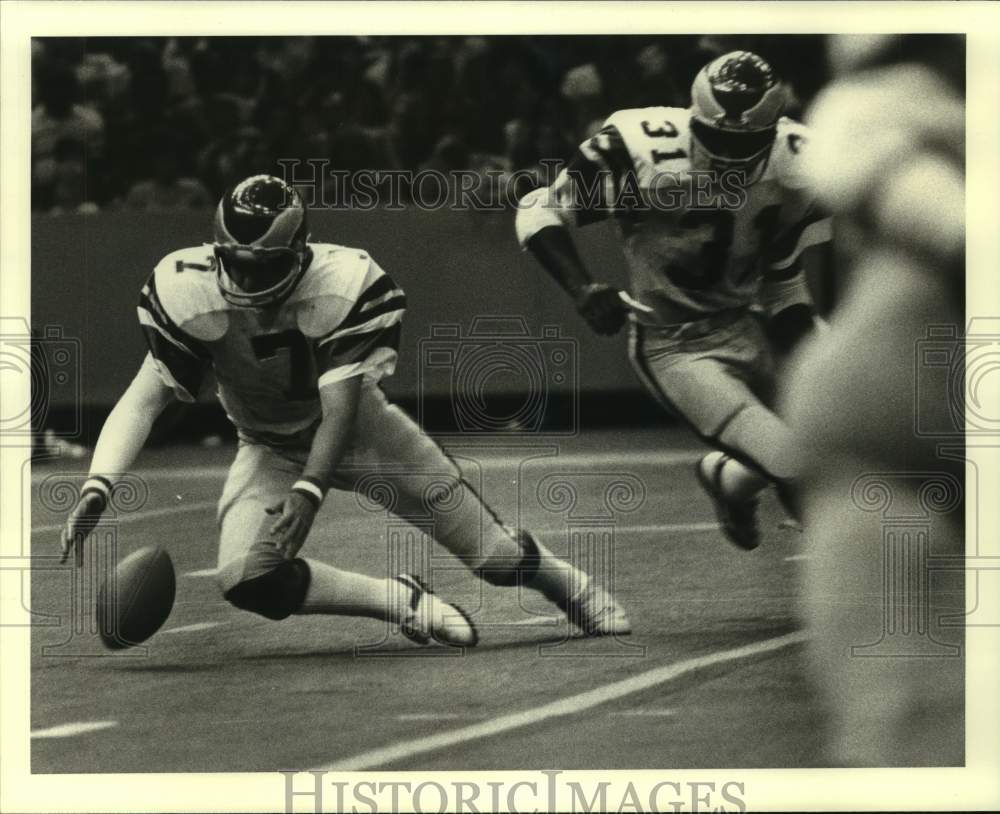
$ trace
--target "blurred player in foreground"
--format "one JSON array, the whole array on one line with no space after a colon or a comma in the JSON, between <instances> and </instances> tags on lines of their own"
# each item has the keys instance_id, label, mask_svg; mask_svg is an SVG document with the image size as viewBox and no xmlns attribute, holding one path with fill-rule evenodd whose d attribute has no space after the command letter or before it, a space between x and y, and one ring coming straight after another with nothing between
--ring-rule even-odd
<instances>
[{"instance_id":1,"label":"blurred player in foreground","mask_svg":"<svg viewBox=\"0 0 1000 814\"><path fill-rule=\"evenodd\" d=\"M848 256L847 289L830 319L829 330L816 335L794 363L782 409L802 456L801 478L805 540L803 614L811 630L811 663L833 724L831 761L851 766L963 765L964 737L961 558L964 554L963 463L961 424L950 440L916 435L917 424L940 428L953 425L948 402L963 404L962 393L927 384L918 354L930 326L954 326L960 336L964 322L964 54L960 37L930 36L832 38L833 67L842 76L822 92L808 114L813 140L806 167L824 202L838 214L838 247ZM927 573L929 558L952 558L952 572ZM856 488L866 481L876 485L868 504ZM938 622L945 612L958 622L949 627ZM921 539L920 517L932 518ZM961 364L951 384L962 387ZM960 337L950 350L961 359ZM951 453L936 449L943 439Z\"/></svg>"},{"instance_id":2,"label":"blurred player in foreground","mask_svg":"<svg viewBox=\"0 0 1000 814\"><path fill-rule=\"evenodd\" d=\"M527 532L515 535L481 502L452 460L400 409L388 403L377 382L395 369L405 295L366 252L337 245L308 242L307 213L298 194L281 179L256 175L235 186L219 203L214 224L214 243L179 250L162 259L142 290L138 312L149 350L141 369L104 424L80 501L67 521L62 540L64 559L100 518L116 475L128 471L144 443L154 420L174 397L189 402L197 395L204 373L212 367L219 384L219 398L238 431L239 447L219 504L218 582L225 598L235 606L277 620L293 614L339 614L375 617L398 625L413 641L472 646L478 640L474 625L459 609L438 599L412 574L382 580L342 570L312 557L298 557L328 488L363 490L365 475L377 474L395 489L397 502L386 507L401 516L433 517L436 539L491 585L527 585L558 605L589 635L629 633L629 622L607 592L574 567L558 559ZM429 476L439 482L445 474L447 485L428 495ZM372 499L389 500L375 491Z\"/></svg>"},{"instance_id":3,"label":"blurred player in foreground","mask_svg":"<svg viewBox=\"0 0 1000 814\"><path fill-rule=\"evenodd\" d=\"M691 108L652 107L615 112L595 136L583 143L551 187L537 190L522 198L517 217L518 238L575 301L579 312L598 334L613 334L630 321L630 357L637 375L654 397L714 449L697 464L697 477L714 502L724 532L740 547L753 550L759 543L756 513L758 495L769 483L777 484L788 509L794 472L787 425L773 413L775 347L789 348L813 326L813 305L799 258L804 248L829 239L829 227L804 191L799 166L806 139L805 128L782 115L787 93L765 60L742 50L723 55L706 66L693 81ZM617 218L628 268L630 297L591 277L573 243L568 225L585 226L612 215Z\"/></svg>"}]
</instances>

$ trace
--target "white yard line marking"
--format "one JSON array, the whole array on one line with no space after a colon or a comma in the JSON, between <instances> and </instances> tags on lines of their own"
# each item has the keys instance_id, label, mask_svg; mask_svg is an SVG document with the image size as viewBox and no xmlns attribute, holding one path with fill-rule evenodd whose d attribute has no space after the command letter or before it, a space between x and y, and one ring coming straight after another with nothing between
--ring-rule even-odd
<instances>
[{"instance_id":1,"label":"white yard line marking","mask_svg":"<svg viewBox=\"0 0 1000 814\"><path fill-rule=\"evenodd\" d=\"M608 714L615 716L638 717L674 717L677 713L677 709L637 709L633 710L616 711Z\"/></svg>"},{"instance_id":2,"label":"white yard line marking","mask_svg":"<svg viewBox=\"0 0 1000 814\"><path fill-rule=\"evenodd\" d=\"M624 450L612 452L575 452L532 459L530 466L546 462L569 466L647 465L678 466L692 464L701 458L706 453L696 450ZM214 465L203 467L162 467L146 470L138 470L134 473L145 480L166 479L205 480L222 480L228 472L229 466ZM475 450L469 445L445 445L449 448L454 447L454 455L458 457L460 464L478 452L485 457L477 462L481 468L488 471L513 467L511 453L494 452L485 446ZM43 469L32 473L32 485L37 485L52 473ZM525 449L512 439L511 446L526 454L531 451Z\"/></svg>"},{"instance_id":3,"label":"white yard line marking","mask_svg":"<svg viewBox=\"0 0 1000 814\"><path fill-rule=\"evenodd\" d=\"M65 738L118 726L118 721L104 720L106 721L78 722L59 725L32 731L29 736L33 739Z\"/></svg>"},{"instance_id":4,"label":"white yard line marking","mask_svg":"<svg viewBox=\"0 0 1000 814\"><path fill-rule=\"evenodd\" d=\"M217 501L200 501L188 503L181 502L174 505L140 511L133 514L123 514L118 518L117 523L124 523L150 519L162 516L174 515L180 512L189 512L206 510L217 506ZM63 528L63 523L38 526L31 528L31 534L48 533L59 531Z\"/></svg>"},{"instance_id":5,"label":"white yard line marking","mask_svg":"<svg viewBox=\"0 0 1000 814\"><path fill-rule=\"evenodd\" d=\"M457 744L493 736L511 730L535 724L548 719L580 713L588 709L667 682L689 673L718 664L741 660L778 650L803 642L807 639L806 633L800 631L736 648L693 658L651 669L592 690L564 698L541 706L430 736L403 741L348 757L323 767L321 771L361 771L380 767Z\"/></svg>"},{"instance_id":6,"label":"white yard line marking","mask_svg":"<svg viewBox=\"0 0 1000 814\"><path fill-rule=\"evenodd\" d=\"M802 554L796 554L784 558L784 561L788 562L797 561L803 561L811 559L810 555Z\"/></svg>"},{"instance_id":7,"label":"white yard line marking","mask_svg":"<svg viewBox=\"0 0 1000 814\"><path fill-rule=\"evenodd\" d=\"M218 572L217 568L210 568L208 569L204 569L187 572L182 575L186 577L201 578L214 577Z\"/></svg>"},{"instance_id":8,"label":"white yard line marking","mask_svg":"<svg viewBox=\"0 0 1000 814\"><path fill-rule=\"evenodd\" d=\"M395 716L396 720L405 721L411 721L430 720L434 721L441 720L467 719L474 718L481 718L486 716L473 714L449 713L436 712L434 713L418 713L400 714Z\"/></svg>"},{"instance_id":9,"label":"white yard line marking","mask_svg":"<svg viewBox=\"0 0 1000 814\"><path fill-rule=\"evenodd\" d=\"M176 633L200 631L220 626L226 624L225 622L200 622L160 631L160 635Z\"/></svg>"}]
</instances>

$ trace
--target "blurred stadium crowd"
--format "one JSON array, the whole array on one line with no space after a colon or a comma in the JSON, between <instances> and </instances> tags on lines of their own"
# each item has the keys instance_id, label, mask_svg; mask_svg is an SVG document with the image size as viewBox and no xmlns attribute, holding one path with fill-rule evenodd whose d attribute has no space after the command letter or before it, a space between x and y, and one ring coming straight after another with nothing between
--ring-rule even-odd
<instances>
[{"instance_id":1,"label":"blurred stadium crowd","mask_svg":"<svg viewBox=\"0 0 1000 814\"><path fill-rule=\"evenodd\" d=\"M202 207L211 204L234 180L259 172L281 173L277 159L328 159L328 170L473 170L509 204L541 178L540 159L563 159L615 109L648 105L687 105L689 80L708 59L736 47L761 52L791 84L802 107L826 80L823 50L819 36L677 36L535 37L368 37L36 38L33 42L32 99L32 210L51 213ZM518 185L505 185L497 180L516 170L528 170Z\"/></svg>"}]
</instances>

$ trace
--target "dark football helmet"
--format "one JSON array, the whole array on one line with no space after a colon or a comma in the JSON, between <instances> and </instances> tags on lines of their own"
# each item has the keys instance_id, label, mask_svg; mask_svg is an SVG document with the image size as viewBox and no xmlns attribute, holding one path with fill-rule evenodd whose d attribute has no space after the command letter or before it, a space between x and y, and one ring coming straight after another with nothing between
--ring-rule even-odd
<instances>
[{"instance_id":1,"label":"dark football helmet","mask_svg":"<svg viewBox=\"0 0 1000 814\"><path fill-rule=\"evenodd\" d=\"M256 175L248 178L237 184L224 195L217 207L214 224L214 247L217 264L217 281L222 296L229 302L240 307L261 308L280 303L291 293L308 267L311 253L307 246L308 232L306 209L299 195L292 186L280 179L269 175Z\"/></svg>"},{"instance_id":2,"label":"dark football helmet","mask_svg":"<svg viewBox=\"0 0 1000 814\"><path fill-rule=\"evenodd\" d=\"M735 51L719 57L707 65L699 72L692 85L691 130L694 162L701 169L749 171L767 156L775 138L777 122L786 104L785 88L776 78L769 64L758 55L745 51Z\"/></svg>"}]
</instances>

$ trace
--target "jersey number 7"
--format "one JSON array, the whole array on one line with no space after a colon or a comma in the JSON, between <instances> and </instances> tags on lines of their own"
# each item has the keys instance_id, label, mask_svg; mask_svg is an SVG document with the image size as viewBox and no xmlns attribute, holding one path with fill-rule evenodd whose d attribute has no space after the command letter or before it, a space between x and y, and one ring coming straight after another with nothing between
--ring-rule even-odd
<instances>
[{"instance_id":1,"label":"jersey number 7","mask_svg":"<svg viewBox=\"0 0 1000 814\"><path fill-rule=\"evenodd\" d=\"M303 334L295 330L287 330L283 332L267 334L251 337L251 345L257 360L264 361L276 358L280 349L287 349L290 370L288 387L283 394L288 400L295 401L311 400L318 396L318 391L314 384L310 382L310 358L311 350L308 342Z\"/></svg>"}]
</instances>

